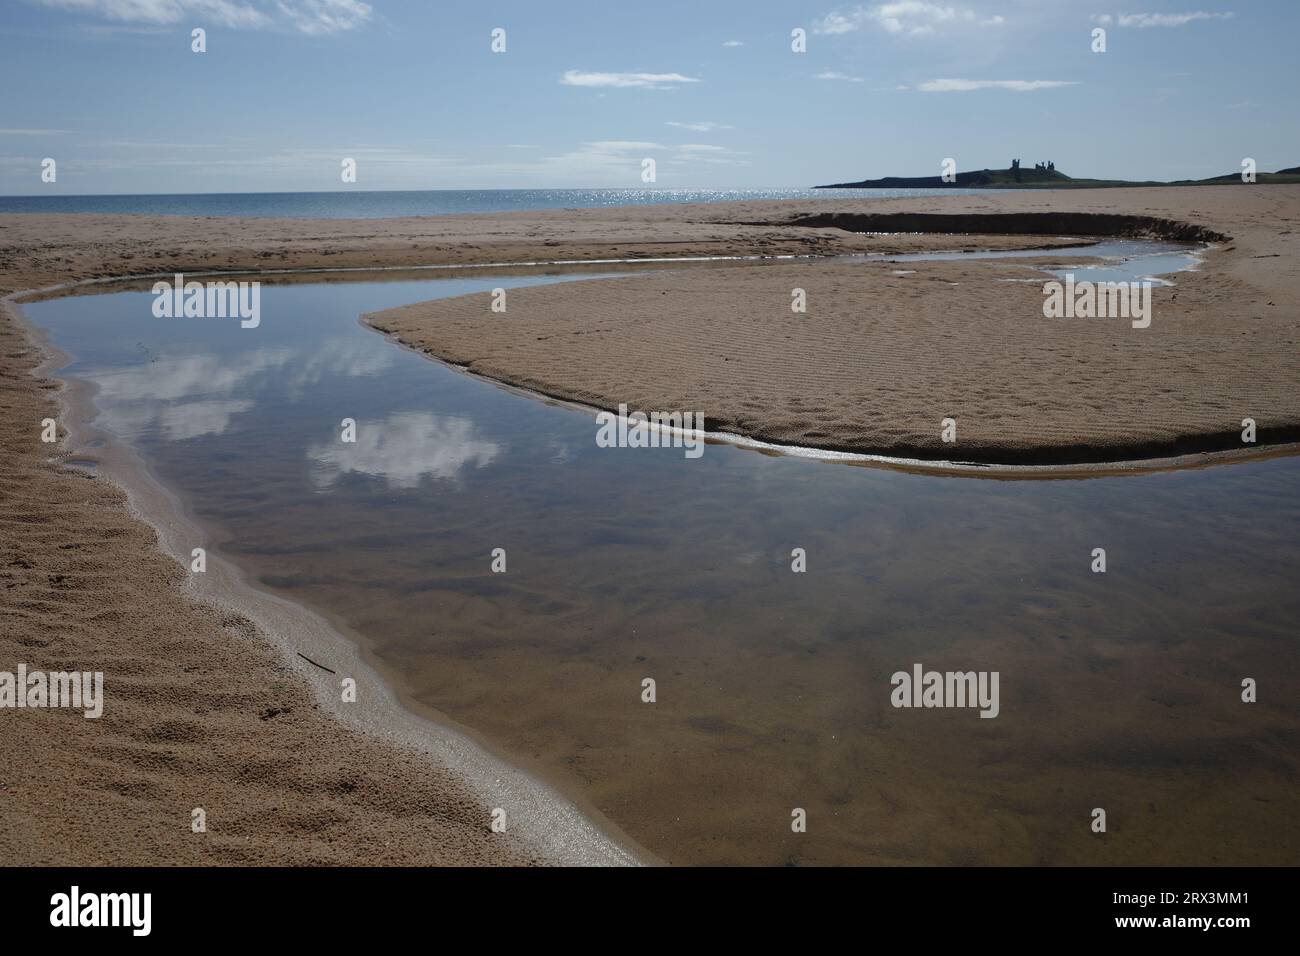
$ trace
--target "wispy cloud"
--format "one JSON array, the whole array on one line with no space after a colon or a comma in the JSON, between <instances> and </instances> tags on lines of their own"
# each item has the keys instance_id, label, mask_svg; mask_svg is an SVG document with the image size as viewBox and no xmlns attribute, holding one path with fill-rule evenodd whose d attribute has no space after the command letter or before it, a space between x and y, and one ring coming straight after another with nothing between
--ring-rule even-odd
<instances>
[{"instance_id":1,"label":"wispy cloud","mask_svg":"<svg viewBox=\"0 0 1300 956\"><path fill-rule=\"evenodd\" d=\"M1236 15L1232 12L1210 12L1197 11L1181 13L1141 13L1112 15L1108 14L1097 14L1092 16L1092 20L1104 26L1115 24L1121 27L1146 28L1157 27L1179 27L1195 21L1231 19Z\"/></svg>"},{"instance_id":2,"label":"wispy cloud","mask_svg":"<svg viewBox=\"0 0 1300 956\"><path fill-rule=\"evenodd\" d=\"M524 175L544 181L561 183L639 186L642 159L655 158L661 169L672 168L682 176L697 174L702 168L726 165L741 166L751 165L746 154L710 144L693 143L676 146L644 141L601 140L582 143L575 149L556 155L542 157L532 163L495 166L477 164L473 170L480 176L487 172L500 172L513 178Z\"/></svg>"},{"instance_id":3,"label":"wispy cloud","mask_svg":"<svg viewBox=\"0 0 1300 956\"><path fill-rule=\"evenodd\" d=\"M44 6L126 22L161 24L177 24L187 17L200 17L213 24L239 29L247 29L268 26L272 21L266 13L248 4L234 0L39 0Z\"/></svg>"},{"instance_id":4,"label":"wispy cloud","mask_svg":"<svg viewBox=\"0 0 1300 956\"><path fill-rule=\"evenodd\" d=\"M723 47L731 48L740 47L744 45L743 41L735 40L728 40L723 43Z\"/></svg>"},{"instance_id":5,"label":"wispy cloud","mask_svg":"<svg viewBox=\"0 0 1300 956\"><path fill-rule=\"evenodd\" d=\"M711 132L717 130L730 130L735 128L732 126L709 121L688 122L668 121L666 125L672 127L684 129L696 132Z\"/></svg>"},{"instance_id":6,"label":"wispy cloud","mask_svg":"<svg viewBox=\"0 0 1300 956\"><path fill-rule=\"evenodd\" d=\"M231 191L245 191L251 186L290 189L309 181L321 189L337 188L340 156L356 157L360 179L367 188L411 188L416 184L454 188L514 185L523 180L558 187L642 187L642 160L653 157L663 172L671 168L674 182L681 184L722 166L752 167L750 154L706 143L675 144L645 140L608 139L581 142L560 150L532 144L511 144L464 154L433 154L393 146L338 143L307 147L264 148L255 141L251 145L99 140L105 151L80 157L75 165L83 176L123 175L182 178L191 182L218 183ZM39 163L42 152L13 157L0 151L0 183L6 175L26 175Z\"/></svg>"},{"instance_id":7,"label":"wispy cloud","mask_svg":"<svg viewBox=\"0 0 1300 956\"><path fill-rule=\"evenodd\" d=\"M869 7L859 6L843 11L833 11L814 23L814 32L826 35L838 35L858 31L872 24L893 34L928 35L943 27L959 25L999 26L1007 21L1000 15L982 17L973 10L920 0L899 0Z\"/></svg>"},{"instance_id":8,"label":"wispy cloud","mask_svg":"<svg viewBox=\"0 0 1300 956\"><path fill-rule=\"evenodd\" d=\"M700 80L677 73L607 72L590 72L574 70L568 70L563 75L560 81L562 85L589 88L639 88L658 89L686 83L696 83Z\"/></svg>"},{"instance_id":9,"label":"wispy cloud","mask_svg":"<svg viewBox=\"0 0 1300 956\"><path fill-rule=\"evenodd\" d=\"M841 81L859 83L863 82L862 78L835 71L824 71L816 75L815 79L830 81Z\"/></svg>"},{"instance_id":10,"label":"wispy cloud","mask_svg":"<svg viewBox=\"0 0 1300 956\"><path fill-rule=\"evenodd\" d=\"M675 148L667 160L667 165L689 167L701 164L709 165L748 166L751 162L744 158L747 153L711 144L685 144Z\"/></svg>"},{"instance_id":11,"label":"wispy cloud","mask_svg":"<svg viewBox=\"0 0 1300 956\"><path fill-rule=\"evenodd\" d=\"M604 140L588 142L584 146L599 152L621 152L636 151L641 152L664 149L663 145L654 142L642 141Z\"/></svg>"},{"instance_id":12,"label":"wispy cloud","mask_svg":"<svg viewBox=\"0 0 1300 956\"><path fill-rule=\"evenodd\" d=\"M922 92L964 92L988 89L996 89L1025 92L1075 85L1078 81L1036 80L981 80L959 79L936 79L921 83L915 88Z\"/></svg>"},{"instance_id":13,"label":"wispy cloud","mask_svg":"<svg viewBox=\"0 0 1300 956\"><path fill-rule=\"evenodd\" d=\"M54 129L30 128L0 128L0 136L33 136L56 135L62 134L64 130Z\"/></svg>"},{"instance_id":14,"label":"wispy cloud","mask_svg":"<svg viewBox=\"0 0 1300 956\"><path fill-rule=\"evenodd\" d=\"M259 0L255 3L244 0L36 0L44 6L120 22L164 26L183 23L204 26L219 26L237 29L291 28L308 35L322 35L349 30L368 22L374 9L362 0Z\"/></svg>"},{"instance_id":15,"label":"wispy cloud","mask_svg":"<svg viewBox=\"0 0 1300 956\"><path fill-rule=\"evenodd\" d=\"M359 423L356 441L350 446L334 440L311 445L306 454L313 465L312 478L319 487L330 487L351 472L384 479L391 489L415 489L427 478L456 481L464 470L484 468L494 462L503 450L500 444L483 438L472 420L453 416L442 416L424 411L407 411L393 414L381 421Z\"/></svg>"},{"instance_id":16,"label":"wispy cloud","mask_svg":"<svg viewBox=\"0 0 1300 956\"><path fill-rule=\"evenodd\" d=\"M165 24L133 23L78 23L72 28L82 35L99 39L115 39L122 36L156 36L165 35L175 31L174 25Z\"/></svg>"},{"instance_id":17,"label":"wispy cloud","mask_svg":"<svg viewBox=\"0 0 1300 956\"><path fill-rule=\"evenodd\" d=\"M350 30L363 24L370 19L374 8L361 0L277 0L276 5L289 21L301 32L310 35L330 34Z\"/></svg>"}]
</instances>

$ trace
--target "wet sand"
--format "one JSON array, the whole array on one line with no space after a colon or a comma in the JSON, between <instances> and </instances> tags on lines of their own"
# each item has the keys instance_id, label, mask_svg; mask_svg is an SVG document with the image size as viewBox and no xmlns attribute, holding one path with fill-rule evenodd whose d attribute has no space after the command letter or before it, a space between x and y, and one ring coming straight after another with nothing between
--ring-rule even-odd
<instances>
[{"instance_id":1,"label":"wet sand","mask_svg":"<svg viewBox=\"0 0 1300 956\"><path fill-rule=\"evenodd\" d=\"M4 658L47 668L103 669L113 674L118 705L98 722L54 710L9 713L0 728L0 849L11 862L60 863L411 863L532 862L545 855L487 832L485 806L458 775L398 742L384 742L347 727L324 711L302 671L288 667L279 647L242 616L193 602L182 590L184 574L115 486L60 465L38 441L40 419L57 414L58 384L32 373L47 357L7 309L0 321L0 482L6 502L0 534ZM208 269L359 267L549 259L1030 247L1043 239L851 235L834 229L731 224L727 221L785 221L819 204L747 203L732 207L654 207L372 223L243 221L91 216L0 216L0 291L6 293L92 277ZM1255 215L1250 231L1263 235L1255 196L1229 189L1126 191L1120 199L1155 214L1178 214L1226 228L1236 241L1214 261L1225 289L1249 297L1277 291L1273 307L1294 317L1294 254L1256 263L1255 248L1232 232L1232 215ZM1069 206L1103 208L1117 200L1098 191L1085 196L1022 195L910 201L915 209ZM1264 313L1252 330L1269 349L1283 349L1292 328ZM1285 201L1273 239L1288 241L1294 190L1261 186ZM201 806L208 811L209 833L189 832L190 809ZM834 208L881 209L899 204L864 201ZM1195 208L1169 209L1181 192Z\"/></svg>"},{"instance_id":2,"label":"wet sand","mask_svg":"<svg viewBox=\"0 0 1300 956\"><path fill-rule=\"evenodd\" d=\"M425 863L429 864L538 862L528 849L488 831L486 807L446 768L433 765L417 753L349 729L321 710L312 690L241 614L197 603L183 594L183 568L161 551L154 530L133 514L121 489L82 470L61 466L36 439L42 418L58 415L56 383L31 376L42 354L11 318L0 327L0 408L4 409L0 481L5 507L0 520L0 650L7 670L24 661L31 669L103 671L107 702L98 721L64 710L4 711L0 719L0 855L11 864L71 865ZM196 807L207 813L207 833L192 833L191 814Z\"/></svg>"},{"instance_id":3,"label":"wet sand","mask_svg":"<svg viewBox=\"0 0 1300 956\"><path fill-rule=\"evenodd\" d=\"M0 564L6 669L100 671L106 676L103 717L86 721L78 710L5 710L0 743L4 772L0 777L0 848L12 863L47 865L263 864L286 865L378 864L441 865L626 864L648 859L596 812L584 813L541 782L494 757L467 734L404 709L365 658L358 638L302 606L255 589L243 572L212 551L203 576L183 573L192 545L207 541L180 500L163 487L130 449L85 424L94 414L85 382L23 393L21 385L42 380L4 370L5 411L14 423L56 415L68 446L84 449L83 457L29 453L6 456ZM48 356L39 373L65 360L15 323L2 341L5 360ZM506 830L492 833L489 823L495 807L509 808ZM355 680L355 700L344 702L340 680ZM206 814L204 833L190 828L195 808Z\"/></svg>"}]
</instances>

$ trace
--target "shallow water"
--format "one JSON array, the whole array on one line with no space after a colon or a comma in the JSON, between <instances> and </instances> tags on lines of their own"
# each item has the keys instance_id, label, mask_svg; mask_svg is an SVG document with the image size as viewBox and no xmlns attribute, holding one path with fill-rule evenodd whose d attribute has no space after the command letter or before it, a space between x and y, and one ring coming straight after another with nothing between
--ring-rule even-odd
<instances>
[{"instance_id":1,"label":"shallow water","mask_svg":"<svg viewBox=\"0 0 1300 956\"><path fill-rule=\"evenodd\" d=\"M242 330L235 319L154 319L148 292L59 299L24 307L74 359L64 373L97 384L98 426L137 448L160 479L183 496L215 545L268 589L325 611L356 629L408 703L451 716L518 761L595 804L652 851L675 863L1294 863L1299 856L1300 673L1294 622L1300 617L1300 458L1286 457L1186 471L1072 480L1007 481L924 475L763 454L713 443L694 461L677 449L597 448L592 416L509 392L402 349L357 323L358 314L438 296L475 292L551 279L534 276L263 287L261 327ZM894 709L889 678L917 663L939 670L988 670L1000 673L1000 716L981 720L974 709ZM1259 704L1241 703L1241 680L1259 680ZM357 420L356 444L339 442L341 419ZM1089 831L1095 807L1107 809L1108 833ZM506 549L507 573L490 571L492 549ZM1107 549L1107 573L1090 571L1095 547ZM807 810L807 833L791 832L793 809ZM807 572L791 572L792 548L806 550ZM642 679L656 680L657 702L641 702Z\"/></svg>"},{"instance_id":2,"label":"shallow water","mask_svg":"<svg viewBox=\"0 0 1300 956\"><path fill-rule=\"evenodd\" d=\"M1037 249L993 251L982 250L935 252L880 256L869 255L861 258L898 262L945 260L1041 258L1068 260L1075 257L1100 257L1103 263L1047 267L1046 271L1063 278L1072 273L1078 281L1105 282L1135 282L1149 280L1156 285L1167 285L1177 280L1157 277L1196 268L1199 263L1197 253L1204 247L1197 244L1147 240L1114 239L1101 241L1091 245L1063 246L1047 250Z\"/></svg>"},{"instance_id":3,"label":"shallow water","mask_svg":"<svg viewBox=\"0 0 1300 956\"><path fill-rule=\"evenodd\" d=\"M881 256L889 261L959 260L976 259L1075 257L1092 256L1121 260L1147 256L1170 254L1185 254L1200 247L1195 244L1154 240L1106 239L1087 244L1038 249L946 251L914 253Z\"/></svg>"}]
</instances>

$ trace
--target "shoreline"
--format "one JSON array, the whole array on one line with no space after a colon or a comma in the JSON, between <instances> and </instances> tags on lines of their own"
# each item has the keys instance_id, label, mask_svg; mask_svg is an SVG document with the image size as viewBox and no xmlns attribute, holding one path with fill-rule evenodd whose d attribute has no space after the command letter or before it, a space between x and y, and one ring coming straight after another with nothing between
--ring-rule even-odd
<instances>
[{"instance_id":1,"label":"shoreline","mask_svg":"<svg viewBox=\"0 0 1300 956\"><path fill-rule=\"evenodd\" d=\"M984 463L950 459L923 459L768 442L749 436L705 429L705 444L726 445L739 450L861 467L874 467L917 474L1000 480L1030 480L1073 479L1177 471L1300 454L1300 442L1265 443L1250 447L1203 451L1175 455L1061 464L1010 463ZM468 366L449 361L366 321L364 314L359 320L361 324L404 350L416 353L447 368L514 394L580 412L595 418L598 414L616 411L510 382L477 372Z\"/></svg>"},{"instance_id":2,"label":"shoreline","mask_svg":"<svg viewBox=\"0 0 1300 956\"><path fill-rule=\"evenodd\" d=\"M1039 211L1030 198L1001 203L957 197L940 213L933 200L884 201L880 208L917 207L926 211L795 213L785 223L894 242L907 229L944 229L943 235L1027 236L1149 236L1210 243L1200 255L1201 266L1152 283L1155 324L1132 333L1124 321L1045 319L1040 286L1055 279L1041 268L1055 262L1049 248L1036 258L909 261L903 271L876 257L771 263L743 272L701 269L512 292L510 322L500 322L473 296L438 299L367 314L366 323L432 356L490 379L596 409L688 409L703 415L713 432L738 435L761 445L945 465L958 461L976 467L1100 467L1236 452L1244 445L1276 447L1300 443L1295 373L1284 357L1297 337L1300 281L1289 247L1288 212L1300 211L1300 188L1281 186L1247 196L1208 188L1155 209ZM941 439L939 422L962 422L960 437ZM791 294L805 294L804 314L791 315ZM998 211L965 211L973 205L993 205Z\"/></svg>"},{"instance_id":3,"label":"shoreline","mask_svg":"<svg viewBox=\"0 0 1300 956\"><path fill-rule=\"evenodd\" d=\"M33 371L33 377L59 381L60 429L67 429L50 461L94 461L96 474L122 490L131 516L154 529L159 550L183 569L192 546L207 548L207 573L201 576L186 574L179 591L187 599L249 622L256 632L247 638L274 646L296 678L309 687L316 702L329 718L378 742L393 745L455 775L485 806L508 806L508 832L524 853L554 865L639 865L658 861L591 806L578 807L573 795L565 794L494 752L485 741L444 714L431 715L403 700L358 639L343 625L316 610L261 589L241 569L207 542L208 536L188 508L126 443L94 427L94 389L88 382L56 374L74 358L50 343L43 329L28 317L15 300L32 301L48 290L24 290L0 300L45 358ZM356 704L343 705L335 682L345 676L356 679ZM89 447L89 441L106 442L101 447ZM331 664L327 676L320 660Z\"/></svg>"},{"instance_id":4,"label":"shoreline","mask_svg":"<svg viewBox=\"0 0 1300 956\"><path fill-rule=\"evenodd\" d=\"M1063 462L987 462L957 458L919 458L854 449L792 444L765 440L747 434L705 430L705 442L765 453L928 474L1032 480L1059 477L1066 478L1179 470L1300 453L1300 439L1257 443L1255 447L1190 449L1184 452ZM284 280L288 283L348 275L344 281L362 281L351 276L406 274L419 275L446 269L484 269L510 277L520 268L577 271L588 266L697 264L825 259L821 256L736 257L594 260L564 260L409 267L360 267L278 270L198 271L186 273L191 277L227 277L250 276ZM376 313L361 314L359 323L400 347L469 376L517 394L593 415L613 410L475 371L469 365L448 360L367 320ZM101 285L129 288L149 281L172 277L168 272L94 278L15 292L0 300L17 309L23 321L34 333L43 334L21 311L22 303L48 300L66 295L93 294L79 291ZM1198 264L1211 248L1197 250ZM1071 240L1070 244L1095 244L1095 240ZM1200 270L1196 265L1170 274Z\"/></svg>"}]
</instances>

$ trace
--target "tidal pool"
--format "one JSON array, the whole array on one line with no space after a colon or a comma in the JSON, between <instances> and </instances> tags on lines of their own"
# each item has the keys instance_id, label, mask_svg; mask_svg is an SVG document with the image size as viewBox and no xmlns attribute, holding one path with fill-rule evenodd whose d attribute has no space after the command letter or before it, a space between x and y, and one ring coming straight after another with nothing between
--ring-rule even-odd
<instances>
[{"instance_id":1,"label":"tidal pool","mask_svg":"<svg viewBox=\"0 0 1300 956\"><path fill-rule=\"evenodd\" d=\"M592 415L498 387L406 350L359 324L358 315L428 298L471 293L571 277L530 275L263 286L260 326L242 330L237 319L155 319L148 291L55 299L23 307L73 359L61 374L96 386L97 428L138 451L158 479L183 499L216 548L270 591L316 608L354 629L408 706L464 724L501 753L602 810L655 855L675 863L1294 864L1300 857L1300 672L1295 621L1300 620L1300 458L1276 457L1188 470L1050 480L1010 480L919 474L763 453L711 442L698 460L670 448L598 448ZM895 709L890 676L919 664L928 670L999 672L999 715L988 720L971 708ZM1258 681L1258 703L1241 701L1245 678ZM344 418L356 420L356 443L339 441ZM1106 809L1107 832L1091 831L1094 809ZM1106 573L1092 571L1094 548L1106 549ZM493 550L505 549L506 573L492 572ZM806 553L806 572L792 571L794 549ZM655 681L655 703L643 702L644 679ZM806 812L806 833L791 829L795 811Z\"/></svg>"},{"instance_id":2,"label":"tidal pool","mask_svg":"<svg viewBox=\"0 0 1300 956\"><path fill-rule=\"evenodd\" d=\"M1103 263L1053 267L1046 270L1058 276L1072 273L1083 279L1095 282L1134 282L1151 278L1158 284L1166 284L1167 280L1153 279L1162 274L1173 273L1194 268L1198 262L1197 254L1205 247L1198 244L1149 240L1115 239L1096 242L1091 245L1065 246L1047 249L930 252L863 258L897 262L940 260L998 259L1034 258L1039 259L1065 259L1087 257L1101 258Z\"/></svg>"}]
</instances>

